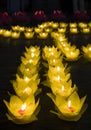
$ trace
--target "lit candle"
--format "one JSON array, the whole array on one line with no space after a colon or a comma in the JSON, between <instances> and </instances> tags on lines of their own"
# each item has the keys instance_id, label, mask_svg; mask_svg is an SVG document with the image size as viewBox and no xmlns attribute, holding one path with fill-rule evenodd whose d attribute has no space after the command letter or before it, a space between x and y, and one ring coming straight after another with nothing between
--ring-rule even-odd
<instances>
[{"instance_id":1,"label":"lit candle","mask_svg":"<svg viewBox=\"0 0 91 130\"><path fill-rule=\"evenodd\" d=\"M69 99L68 104L68 108L72 113L73 111L73 109L71 105L71 101Z\"/></svg>"},{"instance_id":2,"label":"lit candle","mask_svg":"<svg viewBox=\"0 0 91 130\"><path fill-rule=\"evenodd\" d=\"M62 92L65 92L64 86L62 84Z\"/></svg>"},{"instance_id":3,"label":"lit candle","mask_svg":"<svg viewBox=\"0 0 91 130\"><path fill-rule=\"evenodd\" d=\"M26 108L26 104L23 104L20 110L18 111L20 115L23 115L25 111Z\"/></svg>"},{"instance_id":4,"label":"lit candle","mask_svg":"<svg viewBox=\"0 0 91 130\"><path fill-rule=\"evenodd\" d=\"M32 93L32 89L29 87L28 87L24 89L24 92L29 95Z\"/></svg>"},{"instance_id":5,"label":"lit candle","mask_svg":"<svg viewBox=\"0 0 91 130\"><path fill-rule=\"evenodd\" d=\"M88 50L91 51L91 47L90 46Z\"/></svg>"},{"instance_id":6,"label":"lit candle","mask_svg":"<svg viewBox=\"0 0 91 130\"><path fill-rule=\"evenodd\" d=\"M31 59L30 58L29 63L32 63L34 61Z\"/></svg>"},{"instance_id":7,"label":"lit candle","mask_svg":"<svg viewBox=\"0 0 91 130\"><path fill-rule=\"evenodd\" d=\"M25 78L24 80L27 82L29 82L30 78L26 77Z\"/></svg>"},{"instance_id":8,"label":"lit candle","mask_svg":"<svg viewBox=\"0 0 91 130\"><path fill-rule=\"evenodd\" d=\"M20 34L20 32L12 32L11 35L12 38L19 38Z\"/></svg>"},{"instance_id":9,"label":"lit candle","mask_svg":"<svg viewBox=\"0 0 91 130\"><path fill-rule=\"evenodd\" d=\"M32 59L35 55L35 53L32 52L31 55Z\"/></svg>"}]
</instances>

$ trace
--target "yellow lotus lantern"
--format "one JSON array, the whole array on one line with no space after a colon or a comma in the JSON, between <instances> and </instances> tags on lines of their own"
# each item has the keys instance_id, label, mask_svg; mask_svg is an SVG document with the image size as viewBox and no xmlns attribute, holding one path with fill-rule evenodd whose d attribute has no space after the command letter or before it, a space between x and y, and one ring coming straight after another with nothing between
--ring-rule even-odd
<instances>
[{"instance_id":1,"label":"yellow lotus lantern","mask_svg":"<svg viewBox=\"0 0 91 130\"><path fill-rule=\"evenodd\" d=\"M54 47L55 46L49 47L45 46L43 49L43 58L45 59L47 59L45 58L50 59L54 58L52 59L57 58L60 56L61 52L59 51L58 50L58 49Z\"/></svg>"},{"instance_id":2,"label":"yellow lotus lantern","mask_svg":"<svg viewBox=\"0 0 91 130\"><path fill-rule=\"evenodd\" d=\"M7 30L4 30L3 35L5 37L10 37L11 35L11 31Z\"/></svg>"},{"instance_id":3,"label":"yellow lotus lantern","mask_svg":"<svg viewBox=\"0 0 91 130\"><path fill-rule=\"evenodd\" d=\"M40 52L40 48L37 46L30 46L29 48L25 47L26 51L27 52L31 53L32 52L39 53Z\"/></svg>"},{"instance_id":4,"label":"yellow lotus lantern","mask_svg":"<svg viewBox=\"0 0 91 130\"><path fill-rule=\"evenodd\" d=\"M88 26L87 28L84 28L83 27L82 32L86 34L89 33L90 33L90 28Z\"/></svg>"},{"instance_id":5,"label":"yellow lotus lantern","mask_svg":"<svg viewBox=\"0 0 91 130\"><path fill-rule=\"evenodd\" d=\"M5 30L4 29L0 29L0 35L4 35L3 34Z\"/></svg>"},{"instance_id":6,"label":"yellow lotus lantern","mask_svg":"<svg viewBox=\"0 0 91 130\"><path fill-rule=\"evenodd\" d=\"M25 27L23 26L19 26L19 30L20 32L24 32L25 31Z\"/></svg>"},{"instance_id":7,"label":"yellow lotus lantern","mask_svg":"<svg viewBox=\"0 0 91 130\"><path fill-rule=\"evenodd\" d=\"M10 102L7 102L5 99L4 102L5 104L8 109L8 113L6 114L7 118L13 122L13 123L18 124L26 124L31 122L37 120L37 115L39 111L39 99L36 103L35 100L35 99L33 95L30 95L27 99L23 100L21 100L18 96L12 95L10 98Z\"/></svg>"},{"instance_id":8,"label":"yellow lotus lantern","mask_svg":"<svg viewBox=\"0 0 91 130\"><path fill-rule=\"evenodd\" d=\"M47 27L43 29L45 30L44 31L47 33L51 33L52 32L52 28Z\"/></svg>"},{"instance_id":9,"label":"yellow lotus lantern","mask_svg":"<svg viewBox=\"0 0 91 130\"><path fill-rule=\"evenodd\" d=\"M78 25L80 28L86 28L88 26L87 23L80 22Z\"/></svg>"},{"instance_id":10,"label":"yellow lotus lantern","mask_svg":"<svg viewBox=\"0 0 91 130\"><path fill-rule=\"evenodd\" d=\"M39 34L39 33L43 31L43 29L36 27L34 29L35 33Z\"/></svg>"},{"instance_id":11,"label":"yellow lotus lantern","mask_svg":"<svg viewBox=\"0 0 91 130\"><path fill-rule=\"evenodd\" d=\"M83 56L90 61L91 61L91 44L86 45L88 46L82 46Z\"/></svg>"},{"instance_id":12,"label":"yellow lotus lantern","mask_svg":"<svg viewBox=\"0 0 91 130\"><path fill-rule=\"evenodd\" d=\"M17 79L12 81L12 84L16 94L22 99L24 99L28 97L28 96L32 94L36 94L38 89L38 87L40 80L38 79L32 80L34 79L29 80L28 82L24 79L19 77L18 75L17 78Z\"/></svg>"},{"instance_id":13,"label":"yellow lotus lantern","mask_svg":"<svg viewBox=\"0 0 91 130\"><path fill-rule=\"evenodd\" d=\"M58 28L58 32L61 33L65 33L66 32L66 28Z\"/></svg>"},{"instance_id":14,"label":"yellow lotus lantern","mask_svg":"<svg viewBox=\"0 0 91 130\"><path fill-rule=\"evenodd\" d=\"M20 26L18 24L17 26L13 26L11 27L13 31L19 31Z\"/></svg>"},{"instance_id":15,"label":"yellow lotus lantern","mask_svg":"<svg viewBox=\"0 0 91 130\"><path fill-rule=\"evenodd\" d=\"M85 104L86 96L85 96L80 99L80 98L76 91L74 92L67 98L63 98L62 96L58 95L54 96L54 95L49 93L47 94L52 100L57 108L57 112L52 110L51 112L57 115L60 119L70 121L78 121L81 117L82 115L85 111L87 107L87 104Z\"/></svg>"},{"instance_id":16,"label":"yellow lotus lantern","mask_svg":"<svg viewBox=\"0 0 91 130\"><path fill-rule=\"evenodd\" d=\"M22 55L21 60L24 65L30 64L33 65L37 65L39 63L40 55L39 57L40 53L40 52L39 48L30 47L28 50L27 48L25 53L24 54L24 58Z\"/></svg>"},{"instance_id":17,"label":"yellow lotus lantern","mask_svg":"<svg viewBox=\"0 0 91 130\"><path fill-rule=\"evenodd\" d=\"M64 81L68 81L70 78L70 73L65 74L67 73L62 72L58 74L59 73L53 73L52 70L49 70L48 73L49 80L52 84L53 82L56 83L63 83Z\"/></svg>"},{"instance_id":18,"label":"yellow lotus lantern","mask_svg":"<svg viewBox=\"0 0 91 130\"><path fill-rule=\"evenodd\" d=\"M38 65L36 66L37 65L28 64L24 65L22 62L21 64L18 68L18 72L20 75L24 75L25 76L30 77L35 74L38 73Z\"/></svg>"},{"instance_id":19,"label":"yellow lotus lantern","mask_svg":"<svg viewBox=\"0 0 91 130\"><path fill-rule=\"evenodd\" d=\"M64 22L60 22L59 25L61 27L67 27L68 25L68 24Z\"/></svg>"},{"instance_id":20,"label":"yellow lotus lantern","mask_svg":"<svg viewBox=\"0 0 91 130\"><path fill-rule=\"evenodd\" d=\"M72 33L77 34L78 33L78 29L75 27L73 28L72 26L70 29L71 34Z\"/></svg>"},{"instance_id":21,"label":"yellow lotus lantern","mask_svg":"<svg viewBox=\"0 0 91 130\"><path fill-rule=\"evenodd\" d=\"M13 31L11 34L11 37L15 39L18 39L20 36L20 32Z\"/></svg>"},{"instance_id":22,"label":"yellow lotus lantern","mask_svg":"<svg viewBox=\"0 0 91 130\"><path fill-rule=\"evenodd\" d=\"M62 68L62 62L61 62L63 58L63 57L60 56L60 59L58 58L49 59L48 62L49 66L56 66L61 65Z\"/></svg>"},{"instance_id":23,"label":"yellow lotus lantern","mask_svg":"<svg viewBox=\"0 0 91 130\"><path fill-rule=\"evenodd\" d=\"M50 88L51 86L52 93L55 95L59 95L65 98L66 98L71 95L74 91L77 91L77 86L74 84L73 88L72 85L72 80L71 79L68 81L64 81L59 83L57 82L51 83Z\"/></svg>"},{"instance_id":24,"label":"yellow lotus lantern","mask_svg":"<svg viewBox=\"0 0 91 130\"><path fill-rule=\"evenodd\" d=\"M80 52L79 49L76 49L74 50L73 51L71 50L63 52L65 53L66 60L71 61L73 61L78 60Z\"/></svg>"},{"instance_id":25,"label":"yellow lotus lantern","mask_svg":"<svg viewBox=\"0 0 91 130\"><path fill-rule=\"evenodd\" d=\"M41 32L38 34L38 38L42 39L46 39L48 37L48 33L46 32Z\"/></svg>"},{"instance_id":26,"label":"yellow lotus lantern","mask_svg":"<svg viewBox=\"0 0 91 130\"><path fill-rule=\"evenodd\" d=\"M28 31L24 32L24 34L26 39L30 39L33 38L34 34L34 32L29 32Z\"/></svg>"},{"instance_id":27,"label":"yellow lotus lantern","mask_svg":"<svg viewBox=\"0 0 91 130\"><path fill-rule=\"evenodd\" d=\"M52 23L52 28L56 29L57 27L58 29L59 24L55 22Z\"/></svg>"},{"instance_id":28,"label":"yellow lotus lantern","mask_svg":"<svg viewBox=\"0 0 91 130\"><path fill-rule=\"evenodd\" d=\"M40 57L36 58L29 58L21 57L21 60L24 65L30 64L34 65L38 65Z\"/></svg>"},{"instance_id":29,"label":"yellow lotus lantern","mask_svg":"<svg viewBox=\"0 0 91 130\"><path fill-rule=\"evenodd\" d=\"M74 28L78 27L77 26L77 23L71 23L70 22L69 27Z\"/></svg>"},{"instance_id":30,"label":"yellow lotus lantern","mask_svg":"<svg viewBox=\"0 0 91 130\"><path fill-rule=\"evenodd\" d=\"M26 27L25 30L27 32L33 32L33 28L32 27L30 28L31 27Z\"/></svg>"}]
</instances>

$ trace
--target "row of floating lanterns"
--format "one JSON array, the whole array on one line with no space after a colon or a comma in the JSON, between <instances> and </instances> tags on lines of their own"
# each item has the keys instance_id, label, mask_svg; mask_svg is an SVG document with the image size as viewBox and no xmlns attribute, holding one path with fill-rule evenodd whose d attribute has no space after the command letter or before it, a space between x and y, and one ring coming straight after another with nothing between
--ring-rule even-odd
<instances>
[{"instance_id":1,"label":"row of floating lanterns","mask_svg":"<svg viewBox=\"0 0 91 130\"><path fill-rule=\"evenodd\" d=\"M40 109L39 100L38 98L36 103L36 99L37 95L41 92L41 90L38 86L40 82L39 72L40 66L40 48L36 46L31 46L28 48L26 48L26 51L22 57L21 55L21 63L17 70L16 79L11 82L15 92L15 94L10 94L10 100L9 102L5 100L4 101L5 104L8 110L8 113L6 114L9 120L16 124L24 124L29 123L35 120L37 120L37 115ZM44 67L48 69L47 74L47 79L45 83L51 90L53 92L47 94L52 100L57 108L58 111L57 112L53 111L51 112L54 113L60 118L63 120L71 121L75 121L79 120L86 109L87 108L87 104L85 104L86 96L85 96L80 99L80 98L77 92L78 89L75 83L74 86L71 79L71 74L69 73L69 69L66 64L64 66L63 60L63 56L62 52L55 47L54 46L50 47L44 46L42 56L45 62L46 60L48 64L44 63Z\"/></svg>"},{"instance_id":2,"label":"row of floating lanterns","mask_svg":"<svg viewBox=\"0 0 91 130\"><path fill-rule=\"evenodd\" d=\"M45 68L46 66L48 70L46 74L46 82L45 80L44 85L48 86L50 88L51 92L46 94L52 99L52 100L56 108L56 110L51 110L51 112L57 115L60 119L70 121L77 121L79 120L86 109L87 108L87 104L85 104L86 96L85 96L80 99L80 98L77 92L78 89L75 83L74 86L71 79L71 76L69 72L69 69L66 64L65 66L63 63L63 58L61 52L56 48L54 46L50 47L45 46L43 50L43 56Z\"/></svg>"},{"instance_id":3,"label":"row of floating lanterns","mask_svg":"<svg viewBox=\"0 0 91 130\"><path fill-rule=\"evenodd\" d=\"M79 33L79 31L83 33L90 33L91 31L91 22L89 23L85 23L81 22L77 24L78 23L69 23L69 24L61 22L60 23L54 22L45 22L39 25L38 23L38 26L33 28L34 27L29 28L31 27L27 27L16 25L18 26L12 26L10 30L4 29L1 28L0 31L0 35L4 35L2 36L6 37L19 38L22 31L24 34L25 38L29 39L33 38L34 34L35 33L39 34L39 37L42 38L47 38L48 34L55 30L60 33L65 33L69 32L74 34Z\"/></svg>"},{"instance_id":4,"label":"row of floating lanterns","mask_svg":"<svg viewBox=\"0 0 91 130\"><path fill-rule=\"evenodd\" d=\"M72 46L70 42L68 42L68 40L65 35L57 33L58 32L53 32L52 31L51 36L54 40L55 41L55 45L57 46L59 50L61 50L63 54L65 59L68 61L76 61L77 60L82 56L89 61L91 61L91 44L90 43L86 45L82 45L81 50L80 49L76 47L77 46L73 44Z\"/></svg>"},{"instance_id":5,"label":"row of floating lanterns","mask_svg":"<svg viewBox=\"0 0 91 130\"><path fill-rule=\"evenodd\" d=\"M22 57L21 55L21 63L17 70L16 79L11 81L13 88L15 92L15 94L10 94L10 100L9 102L5 100L4 101L5 104L8 110L7 114L6 114L9 120L16 124L24 124L29 123L35 120L37 120L37 115L39 111L40 108L39 103L39 98L36 98L41 91L41 90L38 86L40 82L39 73L38 75L39 68L40 50L40 48L36 46L31 46L28 48L26 48L26 51Z\"/></svg>"},{"instance_id":6,"label":"row of floating lanterns","mask_svg":"<svg viewBox=\"0 0 91 130\"><path fill-rule=\"evenodd\" d=\"M90 61L91 61L91 43L87 43L89 44L86 46L82 46L81 51L80 49L75 46L77 45L71 45L71 43L69 43L66 37L66 29L68 25L67 23L48 22L45 22L41 24L36 27L32 28L34 27L27 27L16 25L18 26L12 26L12 29L9 31L10 30L0 29L0 35L6 37L6 38L10 37L16 39L18 39L21 35L22 34L24 35L26 39L30 39L34 38L35 34L37 37L37 38L42 39L46 39L51 36L54 40L55 38L55 43L58 48L62 51L66 59L66 60L73 61L77 60L79 59L81 54L83 54L84 57ZM73 29L73 33L77 33L74 30L76 29L77 31L77 26L83 29L85 29L89 27L87 26L91 27L91 23L87 24L88 23L69 23L70 29ZM85 48L87 49L84 49ZM85 51L86 50L88 51Z\"/></svg>"}]
</instances>

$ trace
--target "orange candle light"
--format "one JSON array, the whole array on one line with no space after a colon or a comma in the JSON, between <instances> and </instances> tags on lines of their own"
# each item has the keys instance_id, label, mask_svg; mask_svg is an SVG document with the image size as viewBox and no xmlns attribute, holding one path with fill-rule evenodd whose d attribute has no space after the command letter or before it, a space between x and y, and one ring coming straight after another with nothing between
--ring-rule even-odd
<instances>
[{"instance_id":1,"label":"orange candle light","mask_svg":"<svg viewBox=\"0 0 91 130\"><path fill-rule=\"evenodd\" d=\"M73 111L73 109L71 105L71 101L69 99L68 104L68 108L72 113Z\"/></svg>"},{"instance_id":2,"label":"orange candle light","mask_svg":"<svg viewBox=\"0 0 91 130\"><path fill-rule=\"evenodd\" d=\"M62 86L62 92L65 92L65 89L63 85Z\"/></svg>"},{"instance_id":3,"label":"orange candle light","mask_svg":"<svg viewBox=\"0 0 91 130\"><path fill-rule=\"evenodd\" d=\"M26 108L26 104L23 104L20 110L18 111L20 115L23 115L25 111Z\"/></svg>"}]
</instances>

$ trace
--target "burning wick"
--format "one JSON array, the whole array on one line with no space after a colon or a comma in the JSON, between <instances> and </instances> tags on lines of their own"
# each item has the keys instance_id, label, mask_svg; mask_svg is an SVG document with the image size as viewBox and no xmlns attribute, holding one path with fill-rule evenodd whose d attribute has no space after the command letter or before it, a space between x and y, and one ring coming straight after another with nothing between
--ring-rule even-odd
<instances>
[{"instance_id":1,"label":"burning wick","mask_svg":"<svg viewBox=\"0 0 91 130\"><path fill-rule=\"evenodd\" d=\"M27 104L23 104L20 110L18 111L20 115L23 115L25 111L26 105Z\"/></svg>"},{"instance_id":2,"label":"burning wick","mask_svg":"<svg viewBox=\"0 0 91 130\"><path fill-rule=\"evenodd\" d=\"M62 84L62 92L65 92L64 86Z\"/></svg>"},{"instance_id":3,"label":"burning wick","mask_svg":"<svg viewBox=\"0 0 91 130\"><path fill-rule=\"evenodd\" d=\"M68 104L68 109L72 112L73 112L73 108L71 106L71 101L69 99Z\"/></svg>"}]
</instances>

